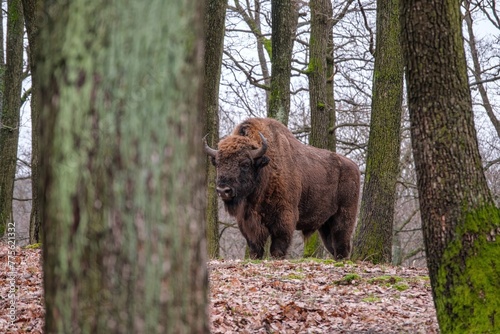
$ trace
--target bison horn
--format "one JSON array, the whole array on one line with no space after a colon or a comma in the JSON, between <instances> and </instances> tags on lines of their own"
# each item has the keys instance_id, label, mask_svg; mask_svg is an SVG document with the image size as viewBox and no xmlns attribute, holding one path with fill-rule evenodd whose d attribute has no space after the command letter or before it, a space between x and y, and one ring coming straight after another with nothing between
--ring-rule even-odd
<instances>
[{"instance_id":1,"label":"bison horn","mask_svg":"<svg viewBox=\"0 0 500 334\"><path fill-rule=\"evenodd\" d=\"M251 153L251 155L252 159L256 159L262 157L266 152L268 147L266 138L259 132L259 136L261 137L262 145L260 148L252 150Z\"/></svg>"},{"instance_id":2,"label":"bison horn","mask_svg":"<svg viewBox=\"0 0 500 334\"><path fill-rule=\"evenodd\" d=\"M210 156L214 158L216 157L218 151L210 147L207 142L206 138L208 135L208 134L203 138L204 148L205 152Z\"/></svg>"}]
</instances>

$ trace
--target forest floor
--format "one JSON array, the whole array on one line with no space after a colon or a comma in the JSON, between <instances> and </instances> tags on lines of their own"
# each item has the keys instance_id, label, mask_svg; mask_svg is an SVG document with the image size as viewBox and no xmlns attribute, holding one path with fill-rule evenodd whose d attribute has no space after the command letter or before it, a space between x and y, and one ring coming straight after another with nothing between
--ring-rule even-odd
<instances>
[{"instance_id":1,"label":"forest floor","mask_svg":"<svg viewBox=\"0 0 500 334\"><path fill-rule=\"evenodd\" d=\"M425 333L439 333L427 270L422 268L408 268L349 261L337 262L330 260L301 259L280 261L209 261L211 332L216 333ZM44 315L41 260L41 249L17 249L14 258L8 259L8 247L2 243L0 247L0 333L43 333ZM11 290L11 277L15 277L15 308L16 319L12 326L9 316L11 301L8 297ZM14 269L8 265L9 260L14 262Z\"/></svg>"}]
</instances>

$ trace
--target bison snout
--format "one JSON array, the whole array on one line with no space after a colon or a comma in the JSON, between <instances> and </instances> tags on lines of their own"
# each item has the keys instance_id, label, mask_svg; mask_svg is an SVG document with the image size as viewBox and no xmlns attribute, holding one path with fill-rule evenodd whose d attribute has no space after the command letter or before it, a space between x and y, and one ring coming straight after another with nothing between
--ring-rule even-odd
<instances>
[{"instance_id":1,"label":"bison snout","mask_svg":"<svg viewBox=\"0 0 500 334\"><path fill-rule=\"evenodd\" d=\"M233 189L227 186L219 187L220 186L216 187L216 190L219 196L220 197L224 200L233 198L234 197L234 193Z\"/></svg>"}]
</instances>

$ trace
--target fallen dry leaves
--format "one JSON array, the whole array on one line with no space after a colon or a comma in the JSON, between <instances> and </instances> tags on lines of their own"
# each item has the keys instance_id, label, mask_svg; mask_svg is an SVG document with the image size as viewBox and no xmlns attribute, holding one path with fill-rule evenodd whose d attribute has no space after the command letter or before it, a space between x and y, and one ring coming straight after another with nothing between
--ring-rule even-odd
<instances>
[{"instance_id":1,"label":"fallen dry leaves","mask_svg":"<svg viewBox=\"0 0 500 334\"><path fill-rule=\"evenodd\" d=\"M238 332L243 333L439 333L430 288L430 283L425 269L395 267L384 265L375 266L369 263L335 262L331 260L319 261L306 259L298 261L265 261L259 262L237 261L210 261L212 333Z\"/></svg>"},{"instance_id":2,"label":"fallen dry leaves","mask_svg":"<svg viewBox=\"0 0 500 334\"><path fill-rule=\"evenodd\" d=\"M280 261L209 261L211 331L215 333L439 333L426 269L396 267L366 263L338 262L327 260L320 261L307 259ZM16 275L16 320L13 327L8 317L10 302L8 296L10 287L7 246L0 244L0 333L14 332L23 333L42 333L44 316L41 267L40 263L41 251L37 249L16 249L15 263Z\"/></svg>"},{"instance_id":3,"label":"fallen dry leaves","mask_svg":"<svg viewBox=\"0 0 500 334\"><path fill-rule=\"evenodd\" d=\"M43 296L43 276L41 268L41 249L22 249L18 247L15 250L15 256L8 252L11 250L4 244L0 244L0 333L33 333L37 334L43 332L44 318L45 314ZM13 324L11 324L10 314L11 300L12 293L11 286L14 290L15 302L14 306L15 310L16 318Z\"/></svg>"}]
</instances>

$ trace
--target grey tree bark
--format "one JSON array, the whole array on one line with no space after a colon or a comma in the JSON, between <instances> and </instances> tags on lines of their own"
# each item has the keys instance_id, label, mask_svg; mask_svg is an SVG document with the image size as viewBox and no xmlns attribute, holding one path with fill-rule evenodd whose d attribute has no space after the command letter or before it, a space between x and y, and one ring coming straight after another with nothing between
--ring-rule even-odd
<instances>
[{"instance_id":1,"label":"grey tree bark","mask_svg":"<svg viewBox=\"0 0 500 334\"><path fill-rule=\"evenodd\" d=\"M420 207L429 273L437 316L442 333L495 332L500 331L500 324L498 320L500 279L500 209L495 206L483 173L474 123L462 34L462 16L459 2L454 2L402 0L402 46L406 71L412 142L417 175Z\"/></svg>"},{"instance_id":2,"label":"grey tree bark","mask_svg":"<svg viewBox=\"0 0 500 334\"><path fill-rule=\"evenodd\" d=\"M208 333L205 216L205 168L201 142L203 125L202 89L203 59L203 3L196 1L120 1L120 5L110 1L45 1L43 11L47 15L42 26L37 71L41 94L41 172L44 213L43 217L44 283L47 333Z\"/></svg>"},{"instance_id":3,"label":"grey tree bark","mask_svg":"<svg viewBox=\"0 0 500 334\"><path fill-rule=\"evenodd\" d=\"M377 28L371 111L370 132L368 144L365 175L361 205L360 216L353 242L353 259L371 261L375 263L390 263L392 258L392 242L394 218L394 208L396 196L396 184L399 172L403 86L403 63L400 42L399 0L377 0Z\"/></svg>"},{"instance_id":4,"label":"grey tree bark","mask_svg":"<svg viewBox=\"0 0 500 334\"><path fill-rule=\"evenodd\" d=\"M31 129L32 133L31 140L31 172L32 194L32 207L30 217L30 229L29 240L30 244L36 243L41 241L42 209L41 205L39 183L40 179L39 164L39 142L40 136L39 119L40 97L39 87L35 82L38 80L36 66L36 60L38 56L39 48L38 38L39 26L41 22L41 10L42 1L38 0L22 0L26 28L28 39L28 57L32 81L32 85L31 104Z\"/></svg>"},{"instance_id":5,"label":"grey tree bark","mask_svg":"<svg viewBox=\"0 0 500 334\"><path fill-rule=\"evenodd\" d=\"M203 95L203 100L205 104L205 132L207 135L207 141L211 147L215 147L219 140L219 118L218 114L219 104L219 88L223 49L227 0L223 1L217 0L208 0L205 18L206 47L205 50L205 75ZM216 170L207 155L206 162L207 184L207 212L206 216L207 226L207 231L208 253L210 258L215 258L219 257L219 242L218 205L218 199L215 182L216 176Z\"/></svg>"},{"instance_id":6,"label":"grey tree bark","mask_svg":"<svg viewBox=\"0 0 500 334\"><path fill-rule=\"evenodd\" d=\"M329 46L330 38L332 34L332 6L330 1L324 0L311 0L309 4L311 12L311 30L309 44L309 64L307 72L309 83L309 90L311 121L311 128L309 144L316 147L335 151L333 133L330 129L334 126L335 118L333 101L333 91L329 91L328 88L333 89L333 85L329 85L327 76L329 68L329 58L333 59L333 54L328 53L328 50L332 51L333 45ZM304 241L304 257L323 257L325 253L317 231ZM334 67L330 65L330 70Z\"/></svg>"},{"instance_id":7,"label":"grey tree bark","mask_svg":"<svg viewBox=\"0 0 500 334\"><path fill-rule=\"evenodd\" d=\"M9 0L7 3L8 7L7 12L7 25L6 58L5 68L2 85L3 96L0 112L0 236L3 236L7 224L13 222L12 205L14 182L16 170L19 133L23 63L23 32L24 22L23 18L22 5L20 0Z\"/></svg>"},{"instance_id":8,"label":"grey tree bark","mask_svg":"<svg viewBox=\"0 0 500 334\"><path fill-rule=\"evenodd\" d=\"M271 71L272 75L271 80L271 88L268 113L268 117L275 118L287 126L290 109L290 83L293 40L297 25L298 13L295 4L293 0L271 0L272 22L272 34Z\"/></svg>"}]
</instances>

